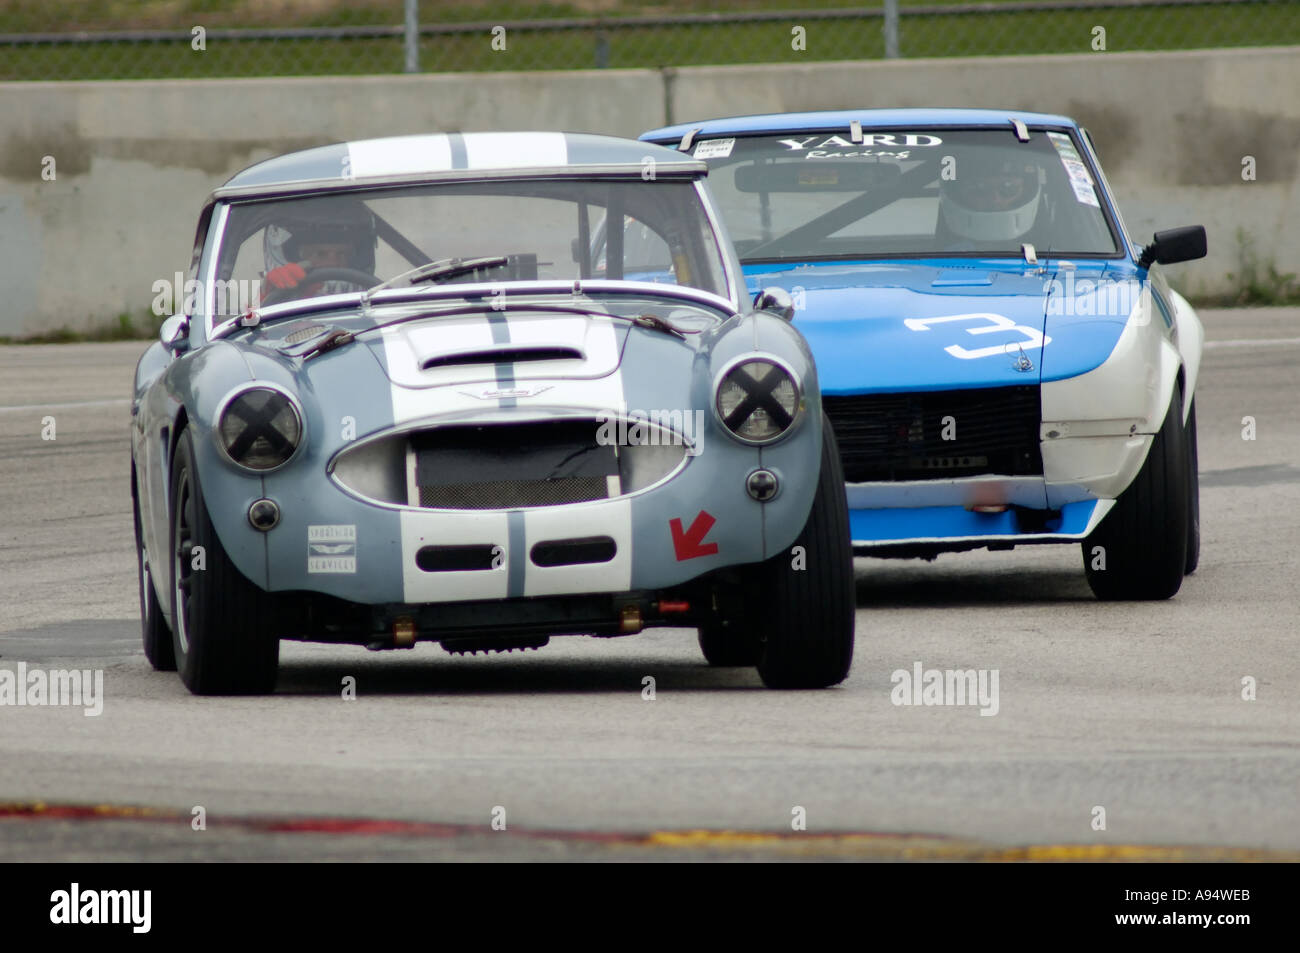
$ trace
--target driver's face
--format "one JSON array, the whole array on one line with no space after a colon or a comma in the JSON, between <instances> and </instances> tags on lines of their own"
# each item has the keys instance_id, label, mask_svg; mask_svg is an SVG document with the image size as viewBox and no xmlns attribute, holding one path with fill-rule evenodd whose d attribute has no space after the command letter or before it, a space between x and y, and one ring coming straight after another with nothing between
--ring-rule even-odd
<instances>
[{"instance_id":1,"label":"driver's face","mask_svg":"<svg viewBox=\"0 0 1300 953\"><path fill-rule=\"evenodd\" d=\"M304 243L300 250L303 259L310 262L313 268L339 268L348 266L350 245L344 243Z\"/></svg>"},{"instance_id":2,"label":"driver's face","mask_svg":"<svg viewBox=\"0 0 1300 953\"><path fill-rule=\"evenodd\" d=\"M958 176L954 184L956 196L965 207L978 211L1004 211L1016 208L1024 204L1033 196L1037 183L1037 170L1031 165L1014 163L981 164L972 170L968 165L963 176L960 166Z\"/></svg>"}]
</instances>

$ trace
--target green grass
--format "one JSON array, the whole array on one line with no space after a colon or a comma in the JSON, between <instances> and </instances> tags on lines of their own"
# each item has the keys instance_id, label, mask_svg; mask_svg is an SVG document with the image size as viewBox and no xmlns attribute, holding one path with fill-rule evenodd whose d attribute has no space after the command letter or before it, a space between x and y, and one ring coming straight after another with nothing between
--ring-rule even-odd
<instances>
[{"instance_id":1,"label":"green grass","mask_svg":"<svg viewBox=\"0 0 1300 953\"><path fill-rule=\"evenodd\" d=\"M1188 299L1198 306L1233 307L1274 306L1290 306L1300 304L1300 278L1296 273L1280 271L1274 258L1260 256L1253 237L1239 227L1236 231L1237 251L1237 268L1227 276L1231 286L1227 291L1214 294L1199 294Z\"/></svg>"},{"instance_id":2,"label":"green grass","mask_svg":"<svg viewBox=\"0 0 1300 953\"><path fill-rule=\"evenodd\" d=\"M145 340L157 337L163 318L155 316L150 312L143 312L137 319L124 312L116 317L81 329L65 326L21 337L0 336L0 344L42 344Z\"/></svg>"},{"instance_id":3,"label":"green grass","mask_svg":"<svg viewBox=\"0 0 1300 953\"><path fill-rule=\"evenodd\" d=\"M420 64L423 71L485 71L593 68L603 46L605 65L618 68L875 59L884 56L880 19L799 22L797 15L772 23L617 27L615 16L607 29L508 30L506 51L493 51L489 32L421 38ZM1238 4L996 14L907 16L904 2L900 46L904 57L1090 52L1094 26L1106 27L1107 52L1243 46L1300 44L1300 3ZM72 47L53 45L0 47L0 80L167 78L398 73L404 68L401 39L223 41L210 38L205 51L192 51L188 42L103 43ZM371 22L395 24L400 21L400 3L345 8L322 0L311 17L292 22L283 18L272 24L243 21L238 25L310 25ZM590 16L579 4L550 8L486 3L456 7L456 18L487 22L537 19L542 15ZM807 51L791 50L791 26L807 27ZM190 13L173 22L146 24L151 28L187 28L196 15ZM689 4L667 3L654 8L657 13L699 12ZM646 13L642 4L622 4L616 12L626 15ZM227 0L225 12L242 10L243 0ZM747 7L785 8L787 4L765 2ZM219 11L203 21L217 27ZM437 8L440 22L450 22L442 7ZM119 30L135 22L109 22ZM12 11L0 23L14 23Z\"/></svg>"}]
</instances>

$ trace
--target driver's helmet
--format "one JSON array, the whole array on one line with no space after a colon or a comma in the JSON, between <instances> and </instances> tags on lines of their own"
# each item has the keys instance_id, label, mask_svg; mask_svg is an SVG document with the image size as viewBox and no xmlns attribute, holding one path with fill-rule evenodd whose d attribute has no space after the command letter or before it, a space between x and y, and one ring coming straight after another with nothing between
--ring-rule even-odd
<instances>
[{"instance_id":1,"label":"driver's helmet","mask_svg":"<svg viewBox=\"0 0 1300 953\"><path fill-rule=\"evenodd\" d=\"M1039 212L1046 175L1035 153L1013 147L983 147L958 156L953 178L941 177L939 210L942 222L955 236L976 241L1009 241L1026 235L1034 224Z\"/></svg>"},{"instance_id":2,"label":"driver's helmet","mask_svg":"<svg viewBox=\"0 0 1300 953\"><path fill-rule=\"evenodd\" d=\"M374 214L358 199L340 196L328 196L289 203L277 209L262 235L266 272L287 264L305 260L304 247L321 244L347 245L347 267L369 275L374 273L377 232ZM321 293L338 293L354 291L358 287L350 282L330 281L324 283Z\"/></svg>"}]
</instances>

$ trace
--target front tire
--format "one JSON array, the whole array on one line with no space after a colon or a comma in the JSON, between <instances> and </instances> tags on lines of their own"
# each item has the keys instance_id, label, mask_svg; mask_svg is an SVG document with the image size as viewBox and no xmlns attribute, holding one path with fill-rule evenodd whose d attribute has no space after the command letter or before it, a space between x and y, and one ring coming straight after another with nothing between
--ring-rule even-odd
<instances>
[{"instance_id":1,"label":"front tire","mask_svg":"<svg viewBox=\"0 0 1300 953\"><path fill-rule=\"evenodd\" d=\"M279 642L272 629L272 606L270 596L243 576L230 560L215 531L208 514L195 461L190 431L186 429L180 436L172 466L171 483L172 603L174 624L173 639L175 658L183 683L196 695L264 694L274 690L278 665ZM203 547L202 560L195 559L195 549Z\"/></svg>"},{"instance_id":2,"label":"front tire","mask_svg":"<svg viewBox=\"0 0 1300 953\"><path fill-rule=\"evenodd\" d=\"M1196 571L1199 563L1200 545L1199 462L1195 399L1193 398L1189 412L1186 428L1188 453L1188 530L1187 553L1183 574L1189 575Z\"/></svg>"},{"instance_id":3,"label":"front tire","mask_svg":"<svg viewBox=\"0 0 1300 953\"><path fill-rule=\"evenodd\" d=\"M1163 425L1152 442L1145 462L1130 486L1120 496L1111 511L1083 544L1083 559L1088 582L1097 598L1104 600L1158 600L1171 598L1180 588L1188 558L1188 534L1190 521L1188 447L1182 420L1182 389L1175 385Z\"/></svg>"},{"instance_id":4,"label":"front tire","mask_svg":"<svg viewBox=\"0 0 1300 953\"><path fill-rule=\"evenodd\" d=\"M758 664L761 654L761 643L752 630L731 620L702 624L698 631L699 646L708 664L715 667L752 667Z\"/></svg>"},{"instance_id":5,"label":"front tire","mask_svg":"<svg viewBox=\"0 0 1300 953\"><path fill-rule=\"evenodd\" d=\"M137 553L138 584L141 613L143 649L147 659L156 671L175 671L177 667L174 651L173 636L164 617L164 613L154 587L149 559L143 540L143 532L137 495L133 491L133 512Z\"/></svg>"},{"instance_id":6,"label":"front tire","mask_svg":"<svg viewBox=\"0 0 1300 953\"><path fill-rule=\"evenodd\" d=\"M759 592L772 602L759 613L760 654L757 669L766 687L781 689L825 688L842 682L850 672L855 636L855 602L852 549L843 474L836 439L828 419L822 414L823 438L819 480L809 517L794 546L803 548L802 566L797 566L792 552L782 552L758 566Z\"/></svg>"}]
</instances>

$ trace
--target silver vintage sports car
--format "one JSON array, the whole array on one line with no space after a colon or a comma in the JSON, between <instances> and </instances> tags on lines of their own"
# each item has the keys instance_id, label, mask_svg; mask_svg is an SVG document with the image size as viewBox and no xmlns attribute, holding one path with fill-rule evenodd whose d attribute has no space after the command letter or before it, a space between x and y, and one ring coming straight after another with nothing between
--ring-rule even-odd
<instances>
[{"instance_id":1,"label":"silver vintage sports car","mask_svg":"<svg viewBox=\"0 0 1300 953\"><path fill-rule=\"evenodd\" d=\"M840 459L821 407L814 361L779 292L748 303L741 269L705 186L706 164L658 146L594 136L547 133L483 133L416 136L330 145L264 161L238 174L211 195L201 211L182 313L170 317L134 374L132 466L144 647L155 669L176 669L195 694L259 693L274 690L281 638L401 648L432 639L453 653L538 648L554 634L625 635L649 626L695 627L708 662L754 666L772 687L824 687L843 681L850 667L854 625L851 549Z\"/></svg>"}]
</instances>

